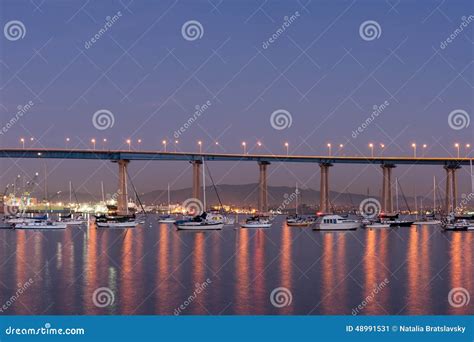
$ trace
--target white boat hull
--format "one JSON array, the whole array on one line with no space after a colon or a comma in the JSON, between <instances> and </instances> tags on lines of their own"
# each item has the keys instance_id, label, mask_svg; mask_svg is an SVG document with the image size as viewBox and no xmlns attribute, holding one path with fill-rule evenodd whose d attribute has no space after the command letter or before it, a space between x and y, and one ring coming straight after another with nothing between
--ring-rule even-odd
<instances>
[{"instance_id":1,"label":"white boat hull","mask_svg":"<svg viewBox=\"0 0 474 342\"><path fill-rule=\"evenodd\" d=\"M376 224L368 224L364 226L367 228L390 228L390 224L380 224L374 223Z\"/></svg>"},{"instance_id":2,"label":"white boat hull","mask_svg":"<svg viewBox=\"0 0 474 342\"><path fill-rule=\"evenodd\" d=\"M223 223L209 224L202 224L198 222L194 223L195 222L191 222L193 223L179 224L175 226L180 230L218 230L222 229L224 225Z\"/></svg>"},{"instance_id":3,"label":"white boat hull","mask_svg":"<svg viewBox=\"0 0 474 342\"><path fill-rule=\"evenodd\" d=\"M328 224L322 223L314 228L314 230L354 230L360 227L360 224L356 222L348 222L346 223Z\"/></svg>"},{"instance_id":4,"label":"white boat hull","mask_svg":"<svg viewBox=\"0 0 474 342\"><path fill-rule=\"evenodd\" d=\"M23 224L17 224L15 225L15 229L39 229L46 230L53 229L51 230L60 229L64 229L68 226L65 224L60 223L58 224L53 224L49 225L45 224L30 224L27 223Z\"/></svg>"},{"instance_id":5,"label":"white boat hull","mask_svg":"<svg viewBox=\"0 0 474 342\"><path fill-rule=\"evenodd\" d=\"M162 219L157 221L160 223L169 223L171 224L176 222L176 220L174 219Z\"/></svg>"},{"instance_id":6,"label":"white boat hull","mask_svg":"<svg viewBox=\"0 0 474 342\"><path fill-rule=\"evenodd\" d=\"M287 226L294 227L306 227L311 225L315 222L311 222L307 221L309 222L287 222Z\"/></svg>"},{"instance_id":7,"label":"white boat hull","mask_svg":"<svg viewBox=\"0 0 474 342\"><path fill-rule=\"evenodd\" d=\"M97 228L133 228L137 226L139 222L96 222Z\"/></svg>"},{"instance_id":8,"label":"white boat hull","mask_svg":"<svg viewBox=\"0 0 474 342\"><path fill-rule=\"evenodd\" d=\"M414 222L413 225L440 225L441 223L441 221L437 220L432 220L428 221L424 221Z\"/></svg>"},{"instance_id":9,"label":"white boat hull","mask_svg":"<svg viewBox=\"0 0 474 342\"><path fill-rule=\"evenodd\" d=\"M273 223L258 223L254 224L250 223L245 223L240 225L242 226L240 227L245 228L270 228L272 224Z\"/></svg>"},{"instance_id":10,"label":"white boat hull","mask_svg":"<svg viewBox=\"0 0 474 342\"><path fill-rule=\"evenodd\" d=\"M61 221L67 225L81 225L85 223L85 221L81 220L73 220L69 221Z\"/></svg>"}]
</instances>

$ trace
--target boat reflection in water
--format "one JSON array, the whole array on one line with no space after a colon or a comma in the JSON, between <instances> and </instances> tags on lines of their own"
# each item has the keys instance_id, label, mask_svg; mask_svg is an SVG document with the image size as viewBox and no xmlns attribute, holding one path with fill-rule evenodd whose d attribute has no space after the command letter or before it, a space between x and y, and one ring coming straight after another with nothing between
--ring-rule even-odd
<instances>
[{"instance_id":1,"label":"boat reflection in water","mask_svg":"<svg viewBox=\"0 0 474 342\"><path fill-rule=\"evenodd\" d=\"M271 229L240 229L237 225L214 231L181 231L168 224L158 223L155 217L148 220L152 225L140 225L133 229L97 229L94 225L69 227L62 230L0 230L0 275L3 284L0 288L0 302L5 302L15 294L19 287L32 280L19 298L11 304L2 314L95 314L152 314L173 315L178 307L181 315L204 314L313 314L369 315L378 314L474 314L474 300L457 308L449 304L448 295L452 288L464 288L472 296L474 292L474 234L470 232L450 232L433 225L426 225L388 229L359 229L352 231L318 231L288 227L283 217L275 217ZM93 301L96 290L105 288L111 296L104 307Z\"/></svg>"}]
</instances>

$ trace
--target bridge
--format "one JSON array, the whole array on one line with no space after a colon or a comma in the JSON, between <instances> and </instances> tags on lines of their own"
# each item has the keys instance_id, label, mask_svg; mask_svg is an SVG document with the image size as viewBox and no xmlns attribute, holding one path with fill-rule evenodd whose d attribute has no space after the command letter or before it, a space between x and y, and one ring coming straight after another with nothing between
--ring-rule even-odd
<instances>
[{"instance_id":1,"label":"bridge","mask_svg":"<svg viewBox=\"0 0 474 342\"><path fill-rule=\"evenodd\" d=\"M21 158L54 159L109 160L118 164L119 168L119 186L118 211L125 212L127 203L127 166L130 161L189 161L193 166L193 197L201 198L200 190L201 186L201 174L200 169L203 161L239 161L246 162L250 161L257 162L259 167L259 185L258 210L264 212L268 210L267 181L267 169L270 164L276 162L299 163L314 163L319 165L321 169L320 190L320 211L328 213L330 209L329 198L329 168L335 164L369 164L380 165L383 171L382 194L382 211L392 211L393 207L392 198L392 169L399 165L436 165L444 167L447 175L446 182L446 194L445 209L448 213L456 208L457 190L456 171L463 166L472 165L474 158L425 157L385 156L368 157L360 156L328 156L249 154L209 153L175 152L144 151L119 150L67 149L5 148L0 150L0 158L6 158L17 159Z\"/></svg>"}]
</instances>

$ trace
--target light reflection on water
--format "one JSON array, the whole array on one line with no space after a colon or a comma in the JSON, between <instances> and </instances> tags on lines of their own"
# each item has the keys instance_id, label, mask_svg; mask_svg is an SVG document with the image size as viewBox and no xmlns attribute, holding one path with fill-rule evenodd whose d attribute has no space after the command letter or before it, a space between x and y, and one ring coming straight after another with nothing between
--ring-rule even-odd
<instances>
[{"instance_id":1,"label":"light reflection on water","mask_svg":"<svg viewBox=\"0 0 474 342\"><path fill-rule=\"evenodd\" d=\"M359 229L353 232L319 232L306 228L288 227L283 222L283 217L277 218L271 229L237 229L227 226L221 231L203 232L176 231L174 227L157 223L155 217L150 217L145 225L132 230L98 230L93 227L72 227L62 231L50 231L0 230L0 304L7 303L21 285L31 278L35 281L18 299L11 302L2 314L149 314L172 315L178 307L182 306L181 314L351 314L358 305L365 303L358 312L363 315L388 314L474 314L474 232L443 232L436 226L371 230ZM463 287L469 291L472 301L466 306L456 309L448 304L448 293L454 287ZM270 294L277 286L289 289L292 295L292 303L279 309L270 303ZM104 308L96 307L92 300L93 292L100 287L108 287L114 294L114 303ZM374 294L374 288L386 279L389 283ZM198 293L199 286L210 280L209 285Z\"/></svg>"}]
</instances>

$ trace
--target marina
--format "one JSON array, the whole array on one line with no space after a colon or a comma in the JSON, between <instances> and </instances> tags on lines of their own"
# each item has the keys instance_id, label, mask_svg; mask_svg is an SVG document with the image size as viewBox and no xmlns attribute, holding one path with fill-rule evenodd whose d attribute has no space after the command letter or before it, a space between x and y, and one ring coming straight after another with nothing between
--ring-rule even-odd
<instances>
[{"instance_id":1,"label":"marina","mask_svg":"<svg viewBox=\"0 0 474 342\"><path fill-rule=\"evenodd\" d=\"M132 229L97 229L92 222L87 226L72 226L62 230L0 230L0 256L3 261L0 276L6 286L0 289L0 298L9 298L17 289L17 284L33 279L34 283L6 313L11 315L36 313L41 314L99 315L110 314L156 314L173 315L173 310L190 296L195 285L209 278L212 282L201 295L180 314L187 315L243 315L278 314L319 315L327 314L348 315L378 284L387 279L390 283L359 313L363 315L419 315L474 314L474 302L461 308L454 308L442 300L434 300L460 281L467 290L474 291L473 249L474 231L461 232L445 231L439 227L426 225L383 229L361 229L346 231L316 231L309 228L287 227L284 216L276 217L270 229L239 229L237 225L211 231L181 231L167 224L159 223L153 214L145 222ZM280 286L288 288L293 295L292 305L281 308L274 307L268 299L271 291ZM114 290L115 301L111 306L100 308L94 305L90 299L95 289L104 286Z\"/></svg>"}]
</instances>

